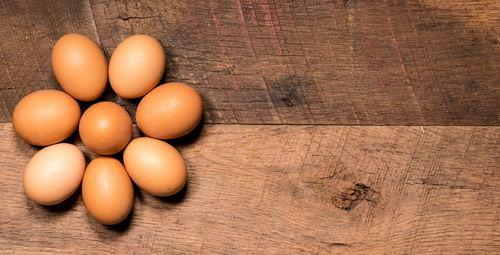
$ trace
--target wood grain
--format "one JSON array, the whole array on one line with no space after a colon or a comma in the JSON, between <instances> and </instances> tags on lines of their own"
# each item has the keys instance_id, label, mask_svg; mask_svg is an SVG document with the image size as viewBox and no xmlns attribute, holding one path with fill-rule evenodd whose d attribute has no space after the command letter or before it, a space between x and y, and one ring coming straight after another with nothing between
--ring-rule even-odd
<instances>
[{"instance_id":1,"label":"wood grain","mask_svg":"<svg viewBox=\"0 0 500 255\"><path fill-rule=\"evenodd\" d=\"M51 252L60 253L158 253L179 254L194 253L217 254L414 254L494 254L500 252L499 218L500 198L500 127L360 127L336 126L204 125L199 136L174 142L186 160L189 169L188 186L180 195L173 198L159 199L136 190L135 206L132 215L125 224L110 228L99 224L86 213L80 195L73 196L68 202L56 207L41 207L28 200L23 193L22 178L24 166L37 149L28 145L14 135L11 124L0 124L0 195L3 199L0 214L0 246L5 253ZM93 157L77 140L89 159Z\"/></svg>"},{"instance_id":2,"label":"wood grain","mask_svg":"<svg viewBox=\"0 0 500 255\"><path fill-rule=\"evenodd\" d=\"M375 125L500 125L500 72L500 2L487 0L405 1L320 0L304 1L287 0L153 1L79 1L75 0L19 1L2 1L0 20L0 91L1 95L0 122L8 122L16 102L28 93L41 88L59 88L50 69L50 54L52 46L61 35L74 32L89 36L102 46L108 59L117 45L126 37L138 33L146 33L160 40L168 56L167 69L163 81L182 81L191 84L202 94L206 108L205 122L210 123L270 124L350 124ZM134 116L136 101L125 100L113 95L109 89L103 99L119 102Z\"/></svg>"},{"instance_id":3,"label":"wood grain","mask_svg":"<svg viewBox=\"0 0 500 255\"><path fill-rule=\"evenodd\" d=\"M75 32L88 36L94 40L98 40L97 32L94 25L89 3L82 1L12 1L8 0L0 2L0 122L10 121L14 107L21 98L34 91L42 89L57 89L61 90L52 72L50 58L52 48L58 38L67 33Z\"/></svg>"},{"instance_id":4,"label":"wood grain","mask_svg":"<svg viewBox=\"0 0 500 255\"><path fill-rule=\"evenodd\" d=\"M0 213L0 253L27 253L242 254L498 254L500 250L500 127L493 127L500 124L500 2L485 0L387 0L381 1L345 0L263 0L149 1L7 0L0 3L0 192L3 204ZM168 57L167 69L162 82L183 81L195 87L203 97L205 108L204 125L187 137L172 142L185 157L189 170L188 185L179 195L161 200L136 189L134 212L124 223L111 227L100 225L88 215L78 192L60 206L41 207L27 199L23 192L22 175L27 162L38 149L27 144L14 135L10 121L15 104L25 95L38 89L60 89L51 71L50 56L52 47L58 38L66 33L79 33L89 36L101 46L108 60L120 41L133 34L146 33L160 40ZM138 100L119 99L109 88L100 99L121 103L133 117ZM66 141L76 143L90 160L95 156L86 149L75 135ZM412 126L369 126L365 125L416 125ZM81 103L83 110L91 103Z\"/></svg>"}]
</instances>

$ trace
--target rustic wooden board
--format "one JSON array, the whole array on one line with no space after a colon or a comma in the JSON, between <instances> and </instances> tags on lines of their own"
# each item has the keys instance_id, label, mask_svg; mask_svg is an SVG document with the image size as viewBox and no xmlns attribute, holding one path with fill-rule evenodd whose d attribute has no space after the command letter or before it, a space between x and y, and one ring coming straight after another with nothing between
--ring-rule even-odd
<instances>
[{"instance_id":1,"label":"rustic wooden board","mask_svg":"<svg viewBox=\"0 0 500 255\"><path fill-rule=\"evenodd\" d=\"M0 90L1 101L0 122L8 122L15 104L22 96L41 88L59 88L50 70L50 52L55 41L64 34L74 32L84 34L92 38L102 46L108 59L119 42L131 34L144 33L157 37L165 48L168 58L168 68L163 81L184 81L196 87L206 102L206 123L292 124L461 125L500 125L500 43L500 1L482 0L448 0L444 1L424 0L395 1L327 0L298 1L294 0L129 1L78 1L52 0L46 1L8 0L1 3L0 18ZM121 103L134 115L136 101L122 100L108 91L104 98Z\"/></svg>"},{"instance_id":2,"label":"rustic wooden board","mask_svg":"<svg viewBox=\"0 0 500 255\"><path fill-rule=\"evenodd\" d=\"M41 207L28 200L23 193L22 182L23 168L37 149L28 145L15 136L10 123L0 124L0 195L3 199L0 214L0 248L7 253L30 252L84 253L149 253L184 254L188 253L225 254L294 254L298 253L313 254L445 254L494 254L500 251L499 219L500 197L500 127L383 127L244 125L204 125L199 136L174 142L185 158L189 169L188 185L181 195L161 200L137 190L133 214L125 223L113 228L98 224L86 212L79 194L61 206ZM77 141L89 158L94 157Z\"/></svg>"},{"instance_id":3,"label":"rustic wooden board","mask_svg":"<svg viewBox=\"0 0 500 255\"><path fill-rule=\"evenodd\" d=\"M403 1L321 0L119 1L7 0L0 3L0 192L3 204L0 214L0 250L7 253L184 253L265 254L273 253L404 254L441 253L492 254L500 252L500 144L500 121L500 2L485 0L413 0ZM22 191L22 174L27 161L39 149L28 145L16 137L9 122L15 105L24 95L39 89L60 89L50 68L50 53L55 41L62 35L74 32L87 35L101 45L108 60L119 41L132 34L146 33L160 40L168 57L167 70L162 82L181 81L189 83L201 93L205 104L205 125L186 138L171 142L180 149L189 167L188 187L179 195L164 199L155 198L136 189L135 210L123 224L109 228L98 224L87 214L78 192L62 205L51 207L38 206L27 199ZM137 100L125 100L115 96L109 88L101 99L119 102L134 116ZM329 124L382 125L422 125L413 127L333 126ZM78 143L90 161L94 156L74 136L67 141ZM482 127L449 127L424 125L491 125Z\"/></svg>"}]
</instances>

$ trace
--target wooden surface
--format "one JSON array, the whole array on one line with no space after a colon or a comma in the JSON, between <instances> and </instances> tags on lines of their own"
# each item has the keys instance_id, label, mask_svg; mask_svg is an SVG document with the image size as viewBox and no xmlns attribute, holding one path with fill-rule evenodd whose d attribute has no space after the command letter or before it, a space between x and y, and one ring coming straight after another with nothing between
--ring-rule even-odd
<instances>
[{"instance_id":1,"label":"wooden surface","mask_svg":"<svg viewBox=\"0 0 500 255\"><path fill-rule=\"evenodd\" d=\"M90 36L100 45L109 59L114 49L124 38L137 33L146 33L160 40L168 57L167 70L163 81L182 81L191 84L201 92L206 104L206 123L273 124L351 124L376 125L500 125L500 1L437 0L377 1L353 0L285 0L139 1L20 1L2 0L0 15L0 77L2 104L0 122L9 121L15 103L27 93L42 88L59 88L50 69L50 52L56 40L64 34L75 32ZM109 93L104 98L124 104L133 115L136 102L121 99Z\"/></svg>"},{"instance_id":2,"label":"wooden surface","mask_svg":"<svg viewBox=\"0 0 500 255\"><path fill-rule=\"evenodd\" d=\"M300 0L126 1L73 0L23 1L6 0L0 2L0 198L0 253L46 253L279 254L500 254L500 248L500 56L500 2L488 0L377 0ZM131 34L146 33L161 41L168 58L166 72L162 81L183 81L195 87L203 97L205 107L204 124L187 137L170 142L180 150L188 166L188 186L178 195L164 199L155 198L136 188L135 206L131 215L124 223L111 227L100 225L87 214L79 191L60 206L46 207L35 205L23 194L22 175L27 162L39 148L28 145L15 135L10 122L13 109L23 96L40 89L60 89L51 71L50 52L56 40L66 33L81 33L94 39L103 49L108 60L117 44ZM109 88L101 99L121 103L133 117L138 100L126 100L113 95ZM76 143L91 161L93 157L75 135L66 141ZM81 103L83 110L92 103Z\"/></svg>"},{"instance_id":3,"label":"wooden surface","mask_svg":"<svg viewBox=\"0 0 500 255\"><path fill-rule=\"evenodd\" d=\"M36 205L25 197L22 186L23 167L37 149L15 137L10 124L0 124L0 192L2 196L2 208L0 220L0 244L4 249L29 252L42 251L64 253L82 252L103 253L156 252L166 254L199 253L212 254L329 253L358 254L418 254L429 253L492 254L500 252L500 239L498 231L500 200L500 127L363 127L329 126L205 125L197 139L175 143L187 161L189 171L188 186L179 196L162 200L136 190L135 206L130 220L114 229L100 225L87 214L79 195L74 196L61 207L48 208ZM82 150L87 150L77 141Z\"/></svg>"}]
</instances>

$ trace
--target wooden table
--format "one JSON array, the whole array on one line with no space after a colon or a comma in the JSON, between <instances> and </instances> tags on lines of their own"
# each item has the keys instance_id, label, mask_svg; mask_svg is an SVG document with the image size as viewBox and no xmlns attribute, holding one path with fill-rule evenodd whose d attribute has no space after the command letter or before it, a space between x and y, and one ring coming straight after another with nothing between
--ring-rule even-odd
<instances>
[{"instance_id":1,"label":"wooden table","mask_svg":"<svg viewBox=\"0 0 500 255\"><path fill-rule=\"evenodd\" d=\"M0 9L0 186L0 251L8 253L59 253L268 254L450 254L500 254L500 21L500 2L488 0L411 0L403 1L321 0L103 1L27 1L4 0ZM203 97L205 108L204 122L192 135L170 142L180 150L188 165L188 185L179 195L163 199L153 197L137 189L133 212L125 222L113 227L100 225L86 213L79 191L63 204L52 207L37 206L23 194L22 173L29 159L39 148L28 145L14 134L10 120L16 103L30 92L41 89L60 89L51 70L50 53L56 40L66 33L81 33L94 39L103 49L108 59L119 42L130 35L144 33L159 39L168 57L167 69L162 82L179 81L192 85ZM120 103L134 116L138 101L119 98L108 89L102 99ZM75 136L67 140L77 144L90 160L94 157ZM90 105L82 102L82 110Z\"/></svg>"}]
</instances>

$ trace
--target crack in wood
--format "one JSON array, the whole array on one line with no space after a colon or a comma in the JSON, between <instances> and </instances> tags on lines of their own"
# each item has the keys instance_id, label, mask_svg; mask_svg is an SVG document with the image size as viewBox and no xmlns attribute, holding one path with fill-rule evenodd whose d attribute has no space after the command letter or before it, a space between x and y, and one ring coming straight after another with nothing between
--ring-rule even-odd
<instances>
[{"instance_id":1,"label":"crack in wood","mask_svg":"<svg viewBox=\"0 0 500 255\"><path fill-rule=\"evenodd\" d=\"M130 19L135 20L140 20L145 19L156 18L160 16L122 16L120 15L116 18L124 21L132 20Z\"/></svg>"},{"instance_id":2,"label":"crack in wood","mask_svg":"<svg viewBox=\"0 0 500 255\"><path fill-rule=\"evenodd\" d=\"M328 245L331 247L335 246L340 247L349 247L350 245L345 243L333 242Z\"/></svg>"}]
</instances>

